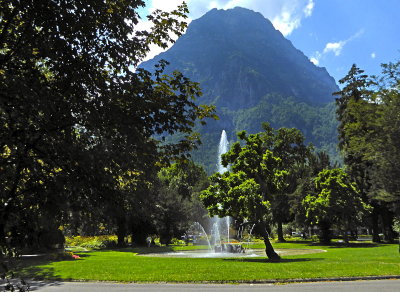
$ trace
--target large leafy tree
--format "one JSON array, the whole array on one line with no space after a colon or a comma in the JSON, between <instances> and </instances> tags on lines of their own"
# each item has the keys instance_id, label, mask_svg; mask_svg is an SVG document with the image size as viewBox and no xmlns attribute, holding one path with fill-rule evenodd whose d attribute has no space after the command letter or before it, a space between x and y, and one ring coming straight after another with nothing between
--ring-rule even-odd
<instances>
[{"instance_id":1,"label":"large leafy tree","mask_svg":"<svg viewBox=\"0 0 400 292\"><path fill-rule=\"evenodd\" d=\"M310 220L306 217L306 211L303 206L303 201L309 192L314 192L314 178L322 171L327 169L331 169L335 166L332 166L329 155L325 152L310 152L307 163L303 165L300 169L301 174L300 178L296 181L296 189L289 197L291 207L290 208L291 214L294 219L294 222L296 226L302 229L304 234L306 234L311 224Z\"/></svg>"},{"instance_id":2,"label":"large leafy tree","mask_svg":"<svg viewBox=\"0 0 400 292\"><path fill-rule=\"evenodd\" d=\"M371 87L372 83L368 76L359 68L354 63L347 75L338 82L344 85L343 89L335 94L339 96L336 100L337 108L337 115L339 122L338 132L339 140L339 146L348 172L356 183L365 201L369 200L373 196L372 191L372 184L373 171L376 166L373 159L367 159L366 153L376 141L377 127L376 129L377 114L376 110L378 105L371 100L372 92ZM374 209L371 218L371 223L374 241L379 241L378 217L379 215L379 202L375 201L372 204Z\"/></svg>"},{"instance_id":3,"label":"large leafy tree","mask_svg":"<svg viewBox=\"0 0 400 292\"><path fill-rule=\"evenodd\" d=\"M396 174L396 152L398 148L396 141L397 134L396 121L396 104L398 97L398 70L395 64L384 65L384 75L379 78L371 78L364 74L364 71L353 65L349 72L340 82L345 85L341 91L337 93L340 97L336 99L338 107L337 111L339 122L339 148L341 149L348 172L355 181L363 196L364 200L369 202L373 208L371 215L371 224L374 242L380 240L378 235L381 230L378 224L381 218L383 232L387 240L393 240L393 231L391 227L393 218L392 202L396 202L396 187L392 187L397 183Z\"/></svg>"},{"instance_id":4,"label":"large leafy tree","mask_svg":"<svg viewBox=\"0 0 400 292\"><path fill-rule=\"evenodd\" d=\"M170 159L185 158L185 152L193 148L199 140L191 131L197 120L212 115L213 108L196 104L194 100L201 94L199 87L178 72L170 76L164 75L165 61L159 64L153 75L144 70L133 70L146 55L152 43L165 48L171 34L181 34L186 26L184 19L188 9L184 4L171 13L156 11L148 18L154 25L148 32L135 29L139 19L137 9L144 5L144 1L80 1L40 1L0 0L0 7L0 181L0 241L4 244L6 235L14 239L43 230L57 228L58 224L76 211L94 211L96 206L114 203L116 209L139 213L144 211L152 199L146 197L147 180L152 178L155 166L161 165ZM180 132L183 138L175 143L161 143L153 138ZM130 188L123 187L131 180Z\"/></svg>"},{"instance_id":5,"label":"large leafy tree","mask_svg":"<svg viewBox=\"0 0 400 292\"><path fill-rule=\"evenodd\" d=\"M303 144L302 134L293 129L280 129L276 131L267 123L263 124L264 132L249 135L244 131L237 133L242 142L235 142L229 151L221 157L225 166L230 165L230 170L222 174L216 173L211 178L212 185L203 193L201 198L211 215L230 216L246 221L255 223L255 231L264 238L267 256L273 260L279 259L270 242L268 232L272 223L281 219L286 208L282 208L282 197L291 187L288 179L295 170L295 166L306 156L302 155L307 152L307 148Z\"/></svg>"},{"instance_id":6,"label":"large leafy tree","mask_svg":"<svg viewBox=\"0 0 400 292\"><path fill-rule=\"evenodd\" d=\"M326 169L320 172L313 180L313 186L309 186L307 194L302 203L306 211L306 216L310 222L318 225L321 232L321 242L330 243L330 235L329 230L333 225L339 230L343 231L346 242L348 242L347 233L349 231L360 223L363 215L369 208L363 201L355 183L351 179L341 168L334 169Z\"/></svg>"},{"instance_id":7,"label":"large leafy tree","mask_svg":"<svg viewBox=\"0 0 400 292\"><path fill-rule=\"evenodd\" d=\"M199 199L200 192L208 187L209 183L207 175L203 168L195 164L191 161L187 161L174 164L161 170L158 175L159 181L157 188L156 212L154 213L156 230L160 238L161 243L170 244L173 237L179 237L185 233L189 228L189 224L195 221L197 222L202 221L207 214Z\"/></svg>"},{"instance_id":8,"label":"large leafy tree","mask_svg":"<svg viewBox=\"0 0 400 292\"><path fill-rule=\"evenodd\" d=\"M366 160L364 154L374 141L372 135L376 134L376 126L374 122L376 119L376 103L372 102L371 98L372 92L370 88L371 82L367 75L363 74L364 71L353 65L347 75L338 82L344 85L343 90L334 94L340 96L336 99L337 109L337 115L339 122L338 132L339 140L339 148L341 151L346 165L351 176L356 180L361 192L365 194L369 192L371 185L371 174L368 170L372 169L373 164L372 160Z\"/></svg>"},{"instance_id":9,"label":"large leafy tree","mask_svg":"<svg viewBox=\"0 0 400 292\"><path fill-rule=\"evenodd\" d=\"M374 144L373 150L367 154L374 157L378 166L378 174L374 177L377 186L381 191L381 199L391 204L394 212L400 217L400 174L399 170L400 160L400 118L399 114L400 110L400 61L394 63L382 64L383 72L382 76L376 78L377 89L373 97L379 101L380 115L377 121L380 127L379 132L379 142Z\"/></svg>"},{"instance_id":10,"label":"large leafy tree","mask_svg":"<svg viewBox=\"0 0 400 292\"><path fill-rule=\"evenodd\" d=\"M399 125L400 97L400 61L394 63L382 64L382 75L374 78L376 86L374 91L373 98L378 104L378 117L376 121L377 127L376 141L365 155L369 159L373 159L375 165L374 174L372 181L374 194L373 200L379 202L379 208L383 232L386 240L393 241L395 237L393 227L393 216L400 218L400 195L399 191L400 183L399 175L400 151L400 129Z\"/></svg>"},{"instance_id":11,"label":"large leafy tree","mask_svg":"<svg viewBox=\"0 0 400 292\"><path fill-rule=\"evenodd\" d=\"M282 242L285 241L283 234L282 223L287 222L291 219L290 210L289 198L295 191L299 185L300 181L304 178L311 154L312 146L305 146L304 141L304 137L298 129L292 128L279 128L276 132L273 138L273 144L271 149L276 157L281 158L281 167L287 171L284 187L277 192L273 194L273 200L272 204L273 218L277 225L277 230L278 240Z\"/></svg>"}]
</instances>

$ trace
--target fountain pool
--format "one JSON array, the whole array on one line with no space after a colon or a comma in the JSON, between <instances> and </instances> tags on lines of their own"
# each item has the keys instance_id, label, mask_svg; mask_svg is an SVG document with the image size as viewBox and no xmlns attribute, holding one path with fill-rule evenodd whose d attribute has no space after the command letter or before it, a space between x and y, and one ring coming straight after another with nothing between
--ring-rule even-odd
<instances>
[{"instance_id":1,"label":"fountain pool","mask_svg":"<svg viewBox=\"0 0 400 292\"><path fill-rule=\"evenodd\" d=\"M265 253L265 249L252 249L254 250L249 250L244 253L219 253L211 252L208 250L194 250L186 251L166 252L154 253L142 254L138 254L139 256L162 257L185 258L245 258L266 257ZM319 253L326 252L326 250L318 249L274 249L281 256L283 256L309 254Z\"/></svg>"}]
</instances>

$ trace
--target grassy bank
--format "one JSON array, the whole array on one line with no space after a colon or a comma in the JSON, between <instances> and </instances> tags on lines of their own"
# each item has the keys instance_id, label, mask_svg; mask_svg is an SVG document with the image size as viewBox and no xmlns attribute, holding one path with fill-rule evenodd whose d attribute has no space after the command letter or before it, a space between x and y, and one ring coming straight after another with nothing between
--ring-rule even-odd
<instances>
[{"instance_id":1,"label":"grassy bank","mask_svg":"<svg viewBox=\"0 0 400 292\"><path fill-rule=\"evenodd\" d=\"M176 282L209 281L247 281L277 279L312 278L393 275L400 275L400 258L397 245L355 244L349 247L339 244L328 246L323 246L316 244L295 242L297 243L277 243L273 246L278 249L292 248L301 249L323 249L328 252L283 257L280 263L268 262L265 257L243 258L184 258L148 257L144 253L159 251L178 250L183 248L164 248L106 250L77 253L81 259L52 261L45 259L22 263L26 266L22 271L24 276L51 279L78 280L131 281L138 281L155 282L159 281ZM184 247L185 250L191 247Z\"/></svg>"}]
</instances>

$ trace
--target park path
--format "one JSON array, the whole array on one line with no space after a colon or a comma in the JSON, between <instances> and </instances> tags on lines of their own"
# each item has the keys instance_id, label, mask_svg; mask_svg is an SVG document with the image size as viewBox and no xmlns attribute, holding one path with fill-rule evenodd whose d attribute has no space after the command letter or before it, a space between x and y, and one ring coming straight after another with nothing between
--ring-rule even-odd
<instances>
[{"instance_id":1,"label":"park path","mask_svg":"<svg viewBox=\"0 0 400 292\"><path fill-rule=\"evenodd\" d=\"M100 292L125 292L132 291L155 292L198 292L202 291L211 292L247 292L245 291L254 292L312 292L316 291L331 292L377 292L396 292L400 291L400 280L371 280L367 281L326 282L303 283L289 284L284 285L262 284L241 284L237 285L225 284L137 284L130 283L126 284L99 282L31 282L31 291L54 292L89 292L93 291Z\"/></svg>"}]
</instances>

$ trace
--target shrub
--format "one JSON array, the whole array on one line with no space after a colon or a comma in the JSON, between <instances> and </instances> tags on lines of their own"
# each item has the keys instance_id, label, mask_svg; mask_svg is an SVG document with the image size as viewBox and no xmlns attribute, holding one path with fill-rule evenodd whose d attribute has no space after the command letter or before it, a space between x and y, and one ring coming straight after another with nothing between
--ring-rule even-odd
<instances>
[{"instance_id":1,"label":"shrub","mask_svg":"<svg viewBox=\"0 0 400 292\"><path fill-rule=\"evenodd\" d=\"M116 247L117 243L117 236L115 235L104 235L100 236L77 236L67 237L66 240L66 246L73 247L80 247L88 249L94 249L109 248Z\"/></svg>"}]
</instances>

